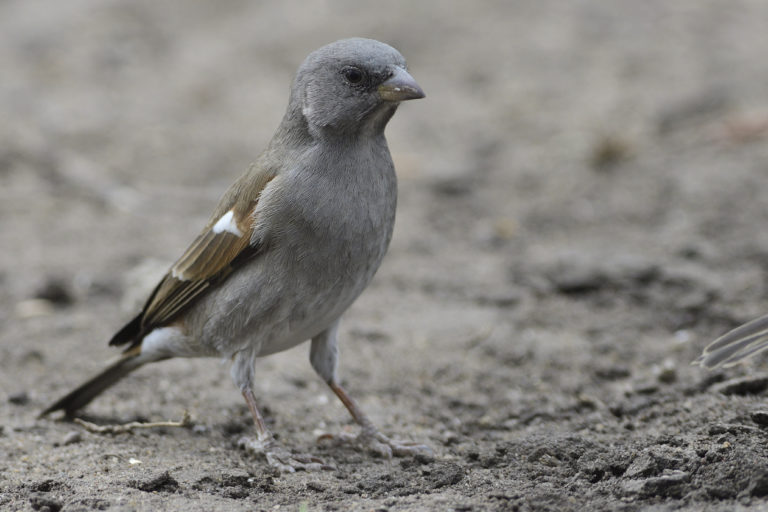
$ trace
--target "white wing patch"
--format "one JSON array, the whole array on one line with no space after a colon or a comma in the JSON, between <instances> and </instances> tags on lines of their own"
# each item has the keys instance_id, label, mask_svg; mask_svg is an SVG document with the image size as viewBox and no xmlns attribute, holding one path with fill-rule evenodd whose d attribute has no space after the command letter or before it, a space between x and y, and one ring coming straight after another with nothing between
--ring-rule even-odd
<instances>
[{"instance_id":1,"label":"white wing patch","mask_svg":"<svg viewBox=\"0 0 768 512\"><path fill-rule=\"evenodd\" d=\"M184 272L178 272L176 268L175 267L171 269L171 276L181 281L183 281L187 280L183 273Z\"/></svg>"},{"instance_id":2,"label":"white wing patch","mask_svg":"<svg viewBox=\"0 0 768 512\"><path fill-rule=\"evenodd\" d=\"M234 235L240 237L244 235L238 228L236 223L233 218L234 214L232 210L230 210L223 215L215 224L212 228L212 230L215 234L219 234L223 232L227 232Z\"/></svg>"}]
</instances>

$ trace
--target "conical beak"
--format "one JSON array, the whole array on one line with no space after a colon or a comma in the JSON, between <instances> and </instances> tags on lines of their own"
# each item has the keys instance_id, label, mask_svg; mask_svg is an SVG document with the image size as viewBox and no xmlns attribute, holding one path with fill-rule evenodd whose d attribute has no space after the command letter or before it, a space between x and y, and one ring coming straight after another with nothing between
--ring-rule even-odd
<instances>
[{"instance_id":1,"label":"conical beak","mask_svg":"<svg viewBox=\"0 0 768 512\"><path fill-rule=\"evenodd\" d=\"M396 67L392 76L378 87L378 91L382 100L393 102L398 102L407 100L424 98L425 94L421 88L409 73L404 69L400 67Z\"/></svg>"}]
</instances>

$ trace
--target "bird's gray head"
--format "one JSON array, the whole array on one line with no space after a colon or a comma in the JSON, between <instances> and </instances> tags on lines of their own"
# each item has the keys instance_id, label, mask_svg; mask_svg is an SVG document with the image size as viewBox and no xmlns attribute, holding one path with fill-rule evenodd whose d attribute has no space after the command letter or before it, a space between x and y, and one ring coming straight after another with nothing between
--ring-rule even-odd
<instances>
[{"instance_id":1,"label":"bird's gray head","mask_svg":"<svg viewBox=\"0 0 768 512\"><path fill-rule=\"evenodd\" d=\"M370 39L355 38L337 41L322 47L309 55L300 67L292 87L290 110L294 116L302 114L312 135L381 132L401 101L425 97L423 91L406 70L406 62L400 53L389 45Z\"/></svg>"}]
</instances>

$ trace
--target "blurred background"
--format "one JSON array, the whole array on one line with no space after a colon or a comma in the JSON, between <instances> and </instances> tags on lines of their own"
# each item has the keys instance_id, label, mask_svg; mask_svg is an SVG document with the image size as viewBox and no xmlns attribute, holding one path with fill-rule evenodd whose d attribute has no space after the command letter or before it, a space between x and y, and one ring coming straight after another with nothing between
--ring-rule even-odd
<instances>
[{"instance_id":1,"label":"blurred background","mask_svg":"<svg viewBox=\"0 0 768 512\"><path fill-rule=\"evenodd\" d=\"M219 196L265 146L282 117L294 72L309 51L337 39L358 35L383 40L399 49L428 98L402 105L386 131L400 179L400 206L392 248L372 287L351 310L344 327L343 371L378 421L395 430L409 430L459 457L492 429L497 440L521 435L520 420L532 413L560 419L587 395L602 397L588 408L619 435L625 420L607 411L644 386L682 397L707 377L688 364L712 338L768 308L768 115L768 3L761 0L482 1L390 1L373 6L353 1L212 2L127 0L5 1L0 3L0 402L0 417L9 424L31 422L37 409L114 354L104 344L206 221ZM163 416L191 403L201 421L215 422L219 410L239 411L239 397L216 362L182 361L146 373L92 405L99 414ZM308 435L317 424L344 421L341 406L323 409L310 398L294 399L297 388L312 396L326 392L312 375L303 348L264 361L264 398L281 423L296 425L290 436ZM691 424L713 408L704 396ZM574 429L567 421L547 428Z\"/></svg>"}]
</instances>

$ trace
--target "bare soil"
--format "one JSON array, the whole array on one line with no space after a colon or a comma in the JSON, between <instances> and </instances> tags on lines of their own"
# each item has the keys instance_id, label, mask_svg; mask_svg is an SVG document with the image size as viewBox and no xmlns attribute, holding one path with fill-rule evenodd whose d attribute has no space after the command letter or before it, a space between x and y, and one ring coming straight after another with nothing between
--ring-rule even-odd
<instances>
[{"instance_id":1,"label":"bare soil","mask_svg":"<svg viewBox=\"0 0 768 512\"><path fill-rule=\"evenodd\" d=\"M304 2L78 0L62 2L8 0L0 8L0 509L64 511L245 510L768 510L768 375L764 356L729 370L706 372L688 364L714 336L768 310L768 3L758 0L466 1ZM115 353L105 343L203 224L219 196L266 143L282 115L292 74L309 50L352 34L376 38L400 48L428 98L403 105L387 131L401 182L398 221L391 251L372 285L347 314L341 338L343 381L385 433L432 445L435 458L387 460L315 442L323 432L355 431L347 413L310 368L306 345L260 361L258 393L269 423L285 445L333 461L336 471L280 475L235 446L252 428L247 409L230 381L227 366L215 360L176 360L143 369L94 402L85 413L98 424L179 419L188 410L194 426L109 435L88 432L77 424L35 417L44 405L97 370Z\"/></svg>"}]
</instances>

